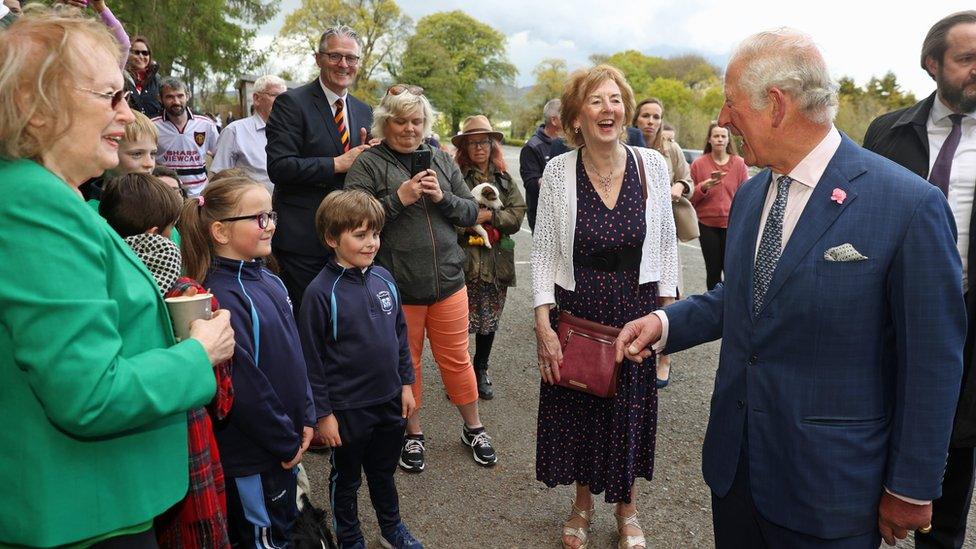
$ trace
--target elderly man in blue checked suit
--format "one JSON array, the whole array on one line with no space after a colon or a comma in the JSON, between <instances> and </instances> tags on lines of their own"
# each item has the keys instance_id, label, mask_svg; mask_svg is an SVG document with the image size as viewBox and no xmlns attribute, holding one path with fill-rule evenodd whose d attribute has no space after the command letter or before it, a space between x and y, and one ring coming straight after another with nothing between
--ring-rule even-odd
<instances>
[{"instance_id":1,"label":"elderly man in blue checked suit","mask_svg":"<svg viewBox=\"0 0 976 549\"><path fill-rule=\"evenodd\" d=\"M809 37L787 28L749 36L734 52L726 72L726 99L718 122L743 139L745 162L766 168L742 186L733 203L728 231L725 284L626 325L617 342L618 358L649 356L648 344L668 354L723 337L703 454L703 473L710 490L717 548L877 548L882 537L891 545L912 530L930 528L931 500L939 496L961 373L966 319L953 217L942 192L893 162L862 149L832 126L838 98L822 56Z\"/></svg>"}]
</instances>

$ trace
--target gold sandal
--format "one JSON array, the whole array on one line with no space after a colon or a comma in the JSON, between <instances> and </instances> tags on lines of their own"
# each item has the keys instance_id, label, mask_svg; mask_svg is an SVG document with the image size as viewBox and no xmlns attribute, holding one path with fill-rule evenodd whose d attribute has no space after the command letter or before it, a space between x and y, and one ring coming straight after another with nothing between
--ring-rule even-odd
<instances>
[{"instance_id":1,"label":"gold sandal","mask_svg":"<svg viewBox=\"0 0 976 549\"><path fill-rule=\"evenodd\" d=\"M580 540L581 544L575 549L586 549L587 545L588 532L594 512L594 508L587 510L580 509L573 501L572 508L570 516L564 524L562 537L574 537ZM583 519L586 523L583 527L573 527L568 525L568 522L578 517ZM567 549L573 549L571 545L566 544L561 537L562 548Z\"/></svg>"},{"instance_id":2,"label":"gold sandal","mask_svg":"<svg viewBox=\"0 0 976 549\"><path fill-rule=\"evenodd\" d=\"M637 519L637 512L635 511L632 515L625 517L614 512L620 537L618 544L618 549L647 549L646 541L641 527ZM636 535L623 535L623 529L628 526L636 528L642 532Z\"/></svg>"}]
</instances>

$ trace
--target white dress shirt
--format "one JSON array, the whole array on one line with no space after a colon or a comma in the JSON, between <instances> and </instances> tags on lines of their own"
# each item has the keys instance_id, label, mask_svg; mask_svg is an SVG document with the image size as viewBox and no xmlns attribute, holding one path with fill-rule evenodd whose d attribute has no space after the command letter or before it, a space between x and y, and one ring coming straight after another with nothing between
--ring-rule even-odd
<instances>
[{"instance_id":1,"label":"white dress shirt","mask_svg":"<svg viewBox=\"0 0 976 549\"><path fill-rule=\"evenodd\" d=\"M229 168L243 168L252 179L262 183L272 192L274 187L267 174L267 160L266 151L267 139L265 129L266 123L258 114L232 122L220 133L215 154L211 166L211 172L213 173Z\"/></svg>"},{"instance_id":2,"label":"white dress shirt","mask_svg":"<svg viewBox=\"0 0 976 549\"><path fill-rule=\"evenodd\" d=\"M968 251L970 236L969 232L976 186L976 111L964 115L962 120L960 141L953 158L949 184L948 201L954 217L957 229L957 246L962 260L963 288L968 289ZM937 96L931 109L927 123L927 130L929 146L929 171L931 171L941 149L951 130L952 123L948 116L953 113Z\"/></svg>"},{"instance_id":3,"label":"white dress shirt","mask_svg":"<svg viewBox=\"0 0 976 549\"><path fill-rule=\"evenodd\" d=\"M319 82L329 104L330 109L334 119L337 109L335 105L336 101L341 99L343 103L344 114L346 126L349 130L350 134L350 147L352 147L352 138L354 125L352 123L352 119L348 107L347 96L348 98L348 90L340 96L324 85L320 77ZM371 129L367 128L367 132ZM358 133L358 128L355 129Z\"/></svg>"}]
</instances>

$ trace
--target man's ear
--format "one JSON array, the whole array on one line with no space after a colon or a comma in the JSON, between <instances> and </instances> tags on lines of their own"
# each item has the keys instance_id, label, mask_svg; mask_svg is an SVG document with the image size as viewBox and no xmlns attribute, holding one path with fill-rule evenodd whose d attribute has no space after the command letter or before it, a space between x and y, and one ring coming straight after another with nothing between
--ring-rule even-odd
<instances>
[{"instance_id":1,"label":"man's ear","mask_svg":"<svg viewBox=\"0 0 976 549\"><path fill-rule=\"evenodd\" d=\"M210 238L216 243L220 245L227 245L230 240L230 233L229 235L230 226L218 221L210 224Z\"/></svg>"},{"instance_id":2,"label":"man's ear","mask_svg":"<svg viewBox=\"0 0 976 549\"><path fill-rule=\"evenodd\" d=\"M925 66L926 70L932 79L936 80L936 75L940 68L940 62L930 55L925 57Z\"/></svg>"},{"instance_id":3,"label":"man's ear","mask_svg":"<svg viewBox=\"0 0 976 549\"><path fill-rule=\"evenodd\" d=\"M778 128L782 123L785 116L788 99L782 90L774 86L767 92L772 108L772 124L774 128Z\"/></svg>"}]
</instances>

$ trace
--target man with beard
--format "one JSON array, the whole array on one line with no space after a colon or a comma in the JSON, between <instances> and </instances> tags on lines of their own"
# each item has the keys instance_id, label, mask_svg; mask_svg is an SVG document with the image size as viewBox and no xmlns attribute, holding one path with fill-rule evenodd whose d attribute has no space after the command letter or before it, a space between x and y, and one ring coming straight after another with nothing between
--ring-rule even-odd
<instances>
[{"instance_id":1,"label":"man with beard","mask_svg":"<svg viewBox=\"0 0 976 549\"><path fill-rule=\"evenodd\" d=\"M214 121L202 115L194 115L187 106L190 98L184 83L176 77L163 78L160 84L160 98L164 111L162 115L153 119L159 133L157 153L157 164L168 167L176 171L182 184L190 197L195 197L202 192L208 181L206 169L206 157L215 155L218 133Z\"/></svg>"},{"instance_id":2,"label":"man with beard","mask_svg":"<svg viewBox=\"0 0 976 549\"><path fill-rule=\"evenodd\" d=\"M873 121L865 136L864 147L883 155L926 178L946 194L958 231L957 246L962 262L963 283L969 321L964 351L964 372L961 392L956 411L941 499L933 501L932 532L916 534L916 548L961 548L964 541L976 466L976 377L973 366L974 327L976 323L976 277L967 277L968 267L976 264L973 208L976 185L976 11L970 10L953 14L937 22L929 31L922 45L921 65L937 83L937 91L913 107L885 114Z\"/></svg>"}]
</instances>

